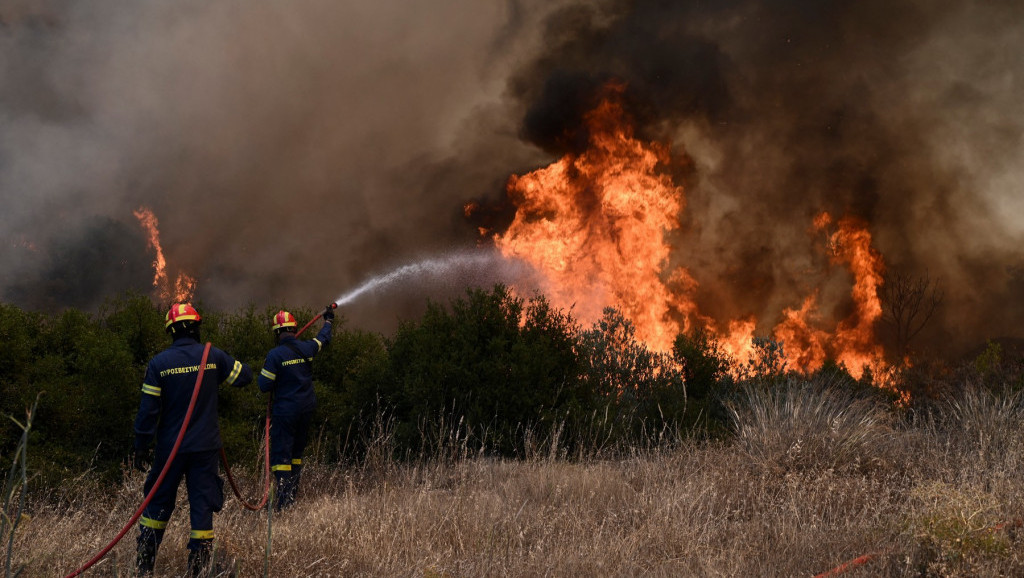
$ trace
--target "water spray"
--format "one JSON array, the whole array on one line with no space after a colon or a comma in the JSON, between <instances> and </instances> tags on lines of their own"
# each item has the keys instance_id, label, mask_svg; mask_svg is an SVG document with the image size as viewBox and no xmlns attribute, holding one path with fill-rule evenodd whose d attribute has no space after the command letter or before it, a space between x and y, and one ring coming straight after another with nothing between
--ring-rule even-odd
<instances>
[{"instance_id":1,"label":"water spray","mask_svg":"<svg viewBox=\"0 0 1024 578\"><path fill-rule=\"evenodd\" d=\"M504 277L524 277L526 273L522 270L522 264L493 252L483 252L478 251L455 253L440 257L429 258L399 267L389 272L375 276L339 296L334 304L340 306L349 304L365 294L371 293L402 280L425 275L432 276L447 276L462 272L465 277L464 269L493 269L498 265Z\"/></svg>"},{"instance_id":2,"label":"water spray","mask_svg":"<svg viewBox=\"0 0 1024 578\"><path fill-rule=\"evenodd\" d=\"M447 282L460 281L465 285L480 284L489 281L502 280L506 282L514 282L518 285L528 285L536 283L535 272L526 264L518 259L506 257L497 252L476 250L450 253L435 257L426 258L416 262L400 266L387 272L376 275L364 281L355 287L341 294L334 302L330 303L296 332L296 336L300 335L310 327L328 311L351 303L364 296L384 289L396 283L418 277L442 279Z\"/></svg>"},{"instance_id":3,"label":"water spray","mask_svg":"<svg viewBox=\"0 0 1024 578\"><path fill-rule=\"evenodd\" d=\"M458 253L443 257L426 259L399 267L389 272L372 277L356 287L344 293L297 331L296 336L300 335L314 323L323 316L324 311L335 309L339 306L349 304L364 294L371 293L379 289L401 280L426 274L441 275L454 272L463 267L480 267L492 265L497 261L494 254L476 253Z\"/></svg>"}]
</instances>

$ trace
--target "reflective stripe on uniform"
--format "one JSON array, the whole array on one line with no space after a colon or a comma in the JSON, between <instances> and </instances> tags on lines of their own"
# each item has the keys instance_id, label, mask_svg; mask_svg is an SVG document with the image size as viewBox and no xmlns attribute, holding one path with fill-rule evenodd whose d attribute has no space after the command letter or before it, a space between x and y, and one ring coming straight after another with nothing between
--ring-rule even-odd
<instances>
[{"instance_id":1,"label":"reflective stripe on uniform","mask_svg":"<svg viewBox=\"0 0 1024 578\"><path fill-rule=\"evenodd\" d=\"M315 338L314 337L313 341L316 342L318 348L318 352L320 351L322 347L322 343L319 339Z\"/></svg>"},{"instance_id":2,"label":"reflective stripe on uniform","mask_svg":"<svg viewBox=\"0 0 1024 578\"><path fill-rule=\"evenodd\" d=\"M292 460L292 464L295 465L301 465L302 463L302 459L300 458L293 458Z\"/></svg>"},{"instance_id":3,"label":"reflective stripe on uniform","mask_svg":"<svg viewBox=\"0 0 1024 578\"><path fill-rule=\"evenodd\" d=\"M214 539L214 530L198 530L192 529L190 535L191 539L203 540Z\"/></svg>"},{"instance_id":4,"label":"reflective stripe on uniform","mask_svg":"<svg viewBox=\"0 0 1024 578\"><path fill-rule=\"evenodd\" d=\"M271 468L272 471L291 471L293 467L289 464L279 464L277 465L273 465Z\"/></svg>"},{"instance_id":5,"label":"reflective stripe on uniform","mask_svg":"<svg viewBox=\"0 0 1024 578\"><path fill-rule=\"evenodd\" d=\"M234 384L235 380L239 375L242 369L242 365L240 361L235 361L233 368L226 381L229 385Z\"/></svg>"},{"instance_id":6,"label":"reflective stripe on uniform","mask_svg":"<svg viewBox=\"0 0 1024 578\"><path fill-rule=\"evenodd\" d=\"M169 522L165 521L156 520L143 516L139 520L140 526L146 527L157 530L164 530Z\"/></svg>"},{"instance_id":7,"label":"reflective stripe on uniform","mask_svg":"<svg viewBox=\"0 0 1024 578\"><path fill-rule=\"evenodd\" d=\"M261 370L261 375L266 378L270 380L276 380L276 374L275 374L271 372L266 369Z\"/></svg>"},{"instance_id":8,"label":"reflective stripe on uniform","mask_svg":"<svg viewBox=\"0 0 1024 578\"><path fill-rule=\"evenodd\" d=\"M143 393L159 397L161 394L161 388L154 386L143 383L142 390Z\"/></svg>"}]
</instances>

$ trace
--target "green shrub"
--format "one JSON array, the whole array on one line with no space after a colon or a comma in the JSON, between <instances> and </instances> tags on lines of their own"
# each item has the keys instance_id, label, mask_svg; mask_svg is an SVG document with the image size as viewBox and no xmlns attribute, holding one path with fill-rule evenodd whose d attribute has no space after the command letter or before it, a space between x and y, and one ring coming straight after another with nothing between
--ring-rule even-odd
<instances>
[{"instance_id":1,"label":"green shrub","mask_svg":"<svg viewBox=\"0 0 1024 578\"><path fill-rule=\"evenodd\" d=\"M465 298L452 300L451 311L435 303L430 303L421 321L404 323L388 345L388 370L381 403L395 411L399 440L413 447L426 443L424 423L443 415L453 422L463 419L477 446L486 442L502 454L522 453L522 432L551 429L561 420L568 419L583 390L579 381L579 363L572 339L574 326L569 317L551 309L543 298L537 297L526 303L499 284L493 291L469 290Z\"/></svg>"}]
</instances>

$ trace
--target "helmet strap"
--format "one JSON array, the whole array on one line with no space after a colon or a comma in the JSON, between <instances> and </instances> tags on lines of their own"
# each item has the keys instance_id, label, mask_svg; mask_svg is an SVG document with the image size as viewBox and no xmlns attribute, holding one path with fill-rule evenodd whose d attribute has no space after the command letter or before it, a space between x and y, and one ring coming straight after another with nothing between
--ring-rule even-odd
<instances>
[{"instance_id":1,"label":"helmet strap","mask_svg":"<svg viewBox=\"0 0 1024 578\"><path fill-rule=\"evenodd\" d=\"M191 337L197 341L201 341L200 332L200 327L199 323L193 322L180 322L170 325L169 332L171 333L172 339L177 339L187 337Z\"/></svg>"}]
</instances>

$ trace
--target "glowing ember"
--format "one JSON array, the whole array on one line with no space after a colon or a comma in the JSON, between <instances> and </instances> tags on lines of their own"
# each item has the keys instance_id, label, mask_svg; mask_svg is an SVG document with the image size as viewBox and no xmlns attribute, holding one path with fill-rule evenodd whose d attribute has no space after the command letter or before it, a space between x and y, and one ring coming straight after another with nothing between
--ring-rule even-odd
<instances>
[{"instance_id":1,"label":"glowing ember","mask_svg":"<svg viewBox=\"0 0 1024 578\"><path fill-rule=\"evenodd\" d=\"M19 239L11 243L11 246L27 250L33 252L37 252L38 250L37 246L30 240L23 236L22 235Z\"/></svg>"},{"instance_id":2,"label":"glowing ember","mask_svg":"<svg viewBox=\"0 0 1024 578\"><path fill-rule=\"evenodd\" d=\"M173 302L189 302L194 294L196 283L194 278L184 273L179 273L172 288L166 270L166 262L160 242L158 226L158 220L152 211L144 206L132 212L147 234L147 246L155 251L155 257L153 262L154 272L153 284L159 298L165 301L170 301L173 295Z\"/></svg>"}]
</instances>

